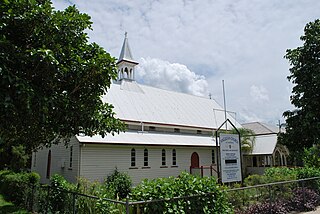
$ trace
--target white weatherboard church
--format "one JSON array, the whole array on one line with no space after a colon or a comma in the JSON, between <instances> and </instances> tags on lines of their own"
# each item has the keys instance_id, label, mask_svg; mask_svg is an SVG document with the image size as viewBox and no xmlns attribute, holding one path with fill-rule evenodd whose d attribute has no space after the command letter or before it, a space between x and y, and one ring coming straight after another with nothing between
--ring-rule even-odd
<instances>
[{"instance_id":1,"label":"white weatherboard church","mask_svg":"<svg viewBox=\"0 0 320 214\"><path fill-rule=\"evenodd\" d=\"M32 171L38 172L41 176L41 182L47 183L51 175L57 173L62 175L71 182L75 182L79 176L92 180L102 181L117 168L120 171L127 172L132 179L134 184L138 184L144 178L150 179L159 177L178 176L182 170L204 176L217 176L217 147L213 133L225 120L224 110L215 100L203 97L170 91L139 84L135 80L135 67L138 63L133 59L126 35L118 62L118 78L111 86L108 92L102 99L106 102L113 104L117 117L127 125L127 131L114 136L110 135L104 137L98 136L73 136L67 149L63 143L54 145L50 148L45 148L33 154L32 163ZM229 113L227 117L236 127L241 127Z\"/></svg>"}]
</instances>

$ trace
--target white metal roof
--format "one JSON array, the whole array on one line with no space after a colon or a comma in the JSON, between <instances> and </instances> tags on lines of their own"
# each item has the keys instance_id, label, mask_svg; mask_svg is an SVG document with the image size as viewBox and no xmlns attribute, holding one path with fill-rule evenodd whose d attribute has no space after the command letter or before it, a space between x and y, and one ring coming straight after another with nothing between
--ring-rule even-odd
<instances>
[{"instance_id":1,"label":"white metal roof","mask_svg":"<svg viewBox=\"0 0 320 214\"><path fill-rule=\"evenodd\" d=\"M252 122L250 123L246 123L241 125L245 128L251 129L255 134L262 134L277 133L279 132L279 128L278 127L267 124L266 124L259 122Z\"/></svg>"},{"instance_id":2,"label":"white metal roof","mask_svg":"<svg viewBox=\"0 0 320 214\"><path fill-rule=\"evenodd\" d=\"M272 134L268 135L260 135L256 136L255 140L255 144L252 151L251 155L254 155L273 154L277 144L277 135L275 134Z\"/></svg>"},{"instance_id":3,"label":"white metal roof","mask_svg":"<svg viewBox=\"0 0 320 214\"><path fill-rule=\"evenodd\" d=\"M103 97L103 101L113 104L116 117L124 120L172 125L177 125L204 128L216 129L225 121L223 108L214 100L207 98L181 93L161 89L139 84L134 81L132 82L123 80L121 84L112 84L106 95ZM231 115L227 113L227 118L238 127L241 127ZM231 125L227 127L231 129Z\"/></svg>"},{"instance_id":4,"label":"white metal roof","mask_svg":"<svg viewBox=\"0 0 320 214\"><path fill-rule=\"evenodd\" d=\"M98 135L92 137L86 136L76 136L80 143L90 143L113 144L121 144L125 145L129 144L134 145L156 145L179 146L184 146L205 147L216 146L214 137L195 135L187 135L164 133L158 133L136 132L127 132L123 133L117 134L113 136L111 134L106 136L103 138Z\"/></svg>"},{"instance_id":5,"label":"white metal roof","mask_svg":"<svg viewBox=\"0 0 320 214\"><path fill-rule=\"evenodd\" d=\"M127 37L127 33L125 33L125 37L122 48L120 54L118 61L118 63L123 60L133 62L137 64L137 62L135 62L132 55L131 50L129 46L128 38Z\"/></svg>"}]
</instances>

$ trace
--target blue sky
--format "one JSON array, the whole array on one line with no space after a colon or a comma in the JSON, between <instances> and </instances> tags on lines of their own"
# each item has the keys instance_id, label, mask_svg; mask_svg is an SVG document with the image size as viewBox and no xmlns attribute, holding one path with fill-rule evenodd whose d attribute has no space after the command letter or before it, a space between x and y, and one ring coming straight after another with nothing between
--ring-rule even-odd
<instances>
[{"instance_id":1,"label":"blue sky","mask_svg":"<svg viewBox=\"0 0 320 214\"><path fill-rule=\"evenodd\" d=\"M289 63L283 57L287 49L296 47L302 44L299 38L302 34L305 24L319 17L320 1L316 0L209 0L158 0L154 1L134 0L56 1L52 2L56 9L63 9L70 5L75 4L81 12L87 13L92 17L93 25L93 31L89 32L90 40L95 42L102 46L114 57L118 57L121 49L125 31L127 31L130 44L134 57L140 64L137 70L137 77L139 82L159 87L207 97L209 92L222 106L223 102L222 89L222 80L225 81L227 109L236 113L237 119L241 122L260 121L275 125L279 119L283 122L282 113L289 109L293 109L289 99L292 87L286 78L289 74Z\"/></svg>"}]
</instances>

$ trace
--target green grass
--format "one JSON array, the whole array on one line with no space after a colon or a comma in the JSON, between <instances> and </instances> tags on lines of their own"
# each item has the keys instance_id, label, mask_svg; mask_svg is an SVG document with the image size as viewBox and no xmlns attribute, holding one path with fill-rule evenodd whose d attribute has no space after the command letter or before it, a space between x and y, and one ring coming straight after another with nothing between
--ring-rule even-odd
<instances>
[{"instance_id":1,"label":"green grass","mask_svg":"<svg viewBox=\"0 0 320 214\"><path fill-rule=\"evenodd\" d=\"M8 203L0 193L0 214L28 214L30 213L25 210L21 209L18 207L16 207L13 203L9 202Z\"/></svg>"}]
</instances>

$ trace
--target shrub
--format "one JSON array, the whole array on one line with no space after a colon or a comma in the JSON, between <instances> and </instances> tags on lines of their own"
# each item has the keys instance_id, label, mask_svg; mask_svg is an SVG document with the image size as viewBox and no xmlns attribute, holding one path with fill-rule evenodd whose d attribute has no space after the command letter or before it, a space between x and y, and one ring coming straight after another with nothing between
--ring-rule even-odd
<instances>
[{"instance_id":1,"label":"shrub","mask_svg":"<svg viewBox=\"0 0 320 214\"><path fill-rule=\"evenodd\" d=\"M254 186L256 185L268 183L268 178L266 176L262 175L252 175L248 176L248 177L244 179L244 185L247 186Z\"/></svg>"},{"instance_id":2,"label":"shrub","mask_svg":"<svg viewBox=\"0 0 320 214\"><path fill-rule=\"evenodd\" d=\"M252 205L247 209L244 211L237 211L236 214L271 214L269 213L276 214L285 214L289 212L289 210L287 207L286 203L279 201L277 202L271 202L273 203L266 202Z\"/></svg>"},{"instance_id":3,"label":"shrub","mask_svg":"<svg viewBox=\"0 0 320 214\"><path fill-rule=\"evenodd\" d=\"M13 202L14 204L19 206L24 205L27 207L31 197L33 196L33 191L36 186L39 185L40 176L36 173L33 172L29 173L25 172L17 173L7 170L0 172L0 191L4 196L5 200L7 200Z\"/></svg>"},{"instance_id":4,"label":"shrub","mask_svg":"<svg viewBox=\"0 0 320 214\"><path fill-rule=\"evenodd\" d=\"M297 178L297 170L292 168L282 167L274 167L266 169L266 170L264 174L268 179L269 182L276 182L281 181L296 180Z\"/></svg>"},{"instance_id":5,"label":"shrub","mask_svg":"<svg viewBox=\"0 0 320 214\"><path fill-rule=\"evenodd\" d=\"M48 205L50 210L54 213L59 212L63 213L67 213L70 212L72 204L72 194L69 192L75 190L75 186L64 179L61 175L55 174L50 179L51 186L48 198L49 199L49 203Z\"/></svg>"},{"instance_id":6,"label":"shrub","mask_svg":"<svg viewBox=\"0 0 320 214\"><path fill-rule=\"evenodd\" d=\"M202 178L191 175L183 171L179 176L180 177L159 178L151 180L145 180L139 185L132 190L131 196L133 200L160 200L160 201L147 204L142 208L144 213L232 213L231 205L228 202L227 196L225 192L217 183L215 177L206 177ZM172 199L175 197L186 197L182 199ZM188 197L188 196L196 195L196 197ZM165 200L170 199L172 200Z\"/></svg>"},{"instance_id":7,"label":"shrub","mask_svg":"<svg viewBox=\"0 0 320 214\"><path fill-rule=\"evenodd\" d=\"M297 169L297 175L298 179L302 179L316 177L320 177L320 169L316 168L308 167L303 167L305 168L301 168ZM314 190L320 193L320 180L318 179L319 180L314 180L306 181L304 182L304 186Z\"/></svg>"},{"instance_id":8,"label":"shrub","mask_svg":"<svg viewBox=\"0 0 320 214\"><path fill-rule=\"evenodd\" d=\"M108 175L105 181L106 189L108 189L110 191L114 192L114 197L112 198L116 199L119 198L120 200L126 198L129 193L130 193L131 189L132 183L131 179L127 173L121 172L119 172L116 168L113 173L110 175Z\"/></svg>"},{"instance_id":9,"label":"shrub","mask_svg":"<svg viewBox=\"0 0 320 214\"><path fill-rule=\"evenodd\" d=\"M296 188L293 192L293 197L290 202L290 210L299 211L310 211L315 209L319 203L319 195L314 191L310 189L304 188Z\"/></svg>"},{"instance_id":10,"label":"shrub","mask_svg":"<svg viewBox=\"0 0 320 214\"><path fill-rule=\"evenodd\" d=\"M114 204L102 199L103 198L111 198L114 196L114 192L112 192L106 189L105 185L104 185L99 182L91 182L86 179L82 178L80 178L79 180L78 178L77 192L88 195L92 195L101 198L98 200L87 197L81 196L77 197L78 211L79 214L104 213L115 213L115 209L116 209Z\"/></svg>"}]
</instances>

